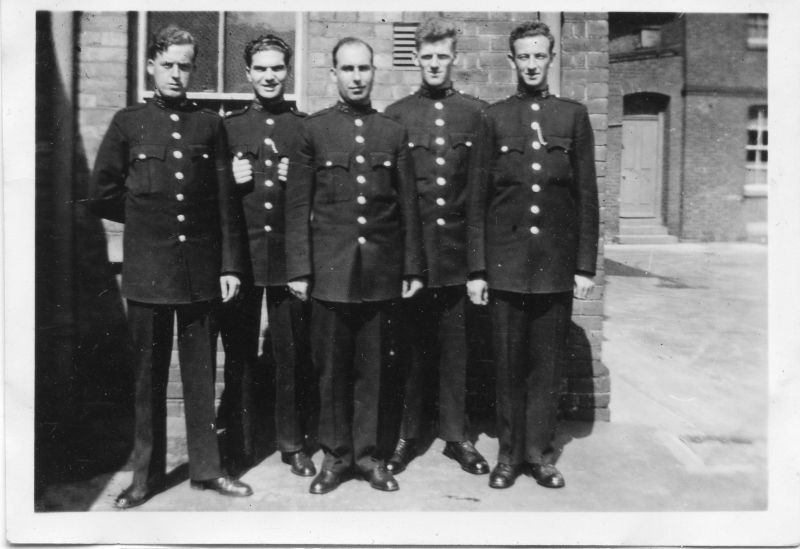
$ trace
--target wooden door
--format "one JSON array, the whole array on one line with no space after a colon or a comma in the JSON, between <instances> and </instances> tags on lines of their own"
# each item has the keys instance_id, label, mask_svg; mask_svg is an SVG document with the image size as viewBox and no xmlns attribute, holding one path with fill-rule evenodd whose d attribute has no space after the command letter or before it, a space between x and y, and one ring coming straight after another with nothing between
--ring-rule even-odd
<instances>
[{"instance_id":1,"label":"wooden door","mask_svg":"<svg viewBox=\"0 0 800 549\"><path fill-rule=\"evenodd\" d=\"M663 125L661 115L653 115L624 116L622 127L622 148L620 202L620 217L639 218L660 218L661 170L661 155L662 145L661 136Z\"/></svg>"}]
</instances>

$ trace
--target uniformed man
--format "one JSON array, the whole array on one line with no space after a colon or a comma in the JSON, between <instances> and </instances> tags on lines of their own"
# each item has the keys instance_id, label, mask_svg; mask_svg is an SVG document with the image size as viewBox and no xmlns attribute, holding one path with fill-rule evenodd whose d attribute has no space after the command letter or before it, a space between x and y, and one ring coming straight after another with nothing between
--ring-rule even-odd
<instances>
[{"instance_id":1,"label":"uniformed man","mask_svg":"<svg viewBox=\"0 0 800 549\"><path fill-rule=\"evenodd\" d=\"M309 334L309 304L290 294L286 285L285 248L285 194L287 157L297 146L300 126L305 115L283 97L292 54L292 48L280 37L268 34L251 41L245 49L246 76L256 96L249 106L228 116L225 121L233 163L233 172L238 189L242 195L249 243L249 270L239 299L223 307L219 318L225 354L226 387L223 395L230 452L235 470L252 465L253 446L251 413L254 405L252 392L253 370L258 358L262 302L266 290L271 347L276 366L275 421L278 448L293 474L311 477L317 473L307 448L307 437L314 429L314 418L318 392L311 365Z\"/></svg>"},{"instance_id":2,"label":"uniformed man","mask_svg":"<svg viewBox=\"0 0 800 549\"><path fill-rule=\"evenodd\" d=\"M99 150L91 181L89 207L101 217L124 223L122 293L127 300L128 322L132 337L135 381L135 439L132 459L133 483L116 498L115 506L124 510L141 504L164 487L166 458L166 391L175 319L177 315L179 357L184 398L191 488L214 490L226 496L250 496L252 488L222 474L215 430L214 381L209 314L212 299L230 300L237 294L242 267L241 206L234 197L228 149L221 118L185 98L198 49L189 32L170 25L156 34L148 50L147 71L154 81L154 98L146 103L121 110L114 117Z\"/></svg>"},{"instance_id":3,"label":"uniformed man","mask_svg":"<svg viewBox=\"0 0 800 549\"><path fill-rule=\"evenodd\" d=\"M546 24L532 22L520 25L510 34L510 58L518 77L518 93L488 108L489 128L489 176L479 201L486 206L485 212L469 222L474 228L471 246L476 252L476 261L484 260L488 279L468 282L471 301L481 304L490 301L497 383L498 462L490 474L490 487L507 489L526 466L540 485L554 489L564 486L564 478L554 465L553 443L560 382L559 364L564 360L573 298L585 299L593 286L598 240L598 199L595 173L593 135L586 107L578 102L555 97L548 92L548 72L553 59L554 38Z\"/></svg>"},{"instance_id":4,"label":"uniformed man","mask_svg":"<svg viewBox=\"0 0 800 549\"><path fill-rule=\"evenodd\" d=\"M400 438L387 466L394 474L403 471L417 452L416 443L438 386L438 435L446 441L444 454L458 462L463 470L473 474L489 473L488 464L467 437L466 389L467 341L465 326L468 300L465 285L469 274L466 245L466 210L475 207L467 190L480 181L478 148L483 137L483 113L486 103L453 90L451 74L456 58L456 29L452 22L434 17L422 23L416 30L414 61L420 68L422 83L418 91L388 107L385 113L407 127L414 164L427 270L426 288L403 304L408 364Z\"/></svg>"},{"instance_id":5,"label":"uniformed man","mask_svg":"<svg viewBox=\"0 0 800 549\"><path fill-rule=\"evenodd\" d=\"M333 48L331 73L341 98L336 105L307 117L301 135L301 143L290 164L287 200L287 274L291 291L302 299L312 298L312 352L315 366L321 373L319 439L325 455L321 470L310 486L311 493L323 494L335 489L352 468L378 490L397 491L398 483L384 465L392 447L382 448L378 436L388 427L382 421L380 397L392 344L393 310L398 297L411 298L422 286L421 239L412 168L406 133L402 125L374 111L370 98L374 74L372 47L358 38L343 38Z\"/></svg>"}]
</instances>

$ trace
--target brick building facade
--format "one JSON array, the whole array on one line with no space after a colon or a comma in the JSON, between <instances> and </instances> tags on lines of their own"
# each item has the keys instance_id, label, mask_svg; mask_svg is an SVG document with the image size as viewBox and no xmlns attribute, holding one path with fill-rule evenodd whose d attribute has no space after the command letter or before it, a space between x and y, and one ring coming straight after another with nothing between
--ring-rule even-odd
<instances>
[{"instance_id":1,"label":"brick building facade","mask_svg":"<svg viewBox=\"0 0 800 549\"><path fill-rule=\"evenodd\" d=\"M767 81L766 14L651 13L647 14L613 13L609 15L610 41L609 139L613 144L609 152L610 183L621 187L607 190L619 196L617 212L607 212L607 237L624 242L643 241L660 224L674 239L702 241L766 240ZM656 137L641 132L636 135L653 143L624 149L625 131L630 136L652 123ZM651 185L652 197L636 195L636 186ZM649 178L643 170L655 167L656 172Z\"/></svg>"},{"instance_id":2,"label":"brick building facade","mask_svg":"<svg viewBox=\"0 0 800 549\"><path fill-rule=\"evenodd\" d=\"M143 65L142 42L147 14L128 12L37 13L37 365L37 403L48 403L37 407L37 438L54 444L59 430L77 428L95 413L131 410L131 376L125 362L124 304L118 290L123 225L95 219L75 203L86 194L89 173L104 134L115 111L141 100ZM603 224L616 203L613 186L607 183L609 84L608 23L606 13L448 12L459 28L459 59L453 76L456 88L491 102L513 94L517 83L507 60L508 34L516 22L539 18L549 23L557 37L556 62L552 70L554 91L587 104L595 133L598 182ZM377 72L373 95L374 106L380 110L414 90L420 81L418 71L393 68L394 23L417 23L430 14L418 12L312 12L297 15L294 100L309 113L328 106L337 99L335 84L329 79L330 52L337 39L347 35L361 36L374 47ZM601 361L604 280L601 244L596 287L588 301L576 302L571 340L571 356L565 372L562 410L567 417L590 420L609 418L610 387L608 373ZM199 98L215 108L226 109L245 99L242 95L199 94ZM181 410L178 371L172 370L170 392L174 412Z\"/></svg>"}]
</instances>

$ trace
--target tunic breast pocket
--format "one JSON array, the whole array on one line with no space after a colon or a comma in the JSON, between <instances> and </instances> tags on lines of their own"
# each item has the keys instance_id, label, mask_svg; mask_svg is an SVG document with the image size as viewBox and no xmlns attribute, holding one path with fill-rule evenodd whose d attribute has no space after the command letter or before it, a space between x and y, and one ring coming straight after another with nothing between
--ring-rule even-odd
<instances>
[{"instance_id":1,"label":"tunic breast pocket","mask_svg":"<svg viewBox=\"0 0 800 549\"><path fill-rule=\"evenodd\" d=\"M139 144L131 147L129 151L129 176L127 182L128 189L132 194L148 193L158 191L162 181L165 165L166 145Z\"/></svg>"},{"instance_id":2,"label":"tunic breast pocket","mask_svg":"<svg viewBox=\"0 0 800 549\"><path fill-rule=\"evenodd\" d=\"M394 179L393 176L396 161L394 155L389 152L372 152L368 154L372 172L373 184L369 187L374 198L385 200L393 200L398 195L393 183Z\"/></svg>"},{"instance_id":3,"label":"tunic breast pocket","mask_svg":"<svg viewBox=\"0 0 800 549\"><path fill-rule=\"evenodd\" d=\"M525 146L525 136L506 136L498 139L494 153L495 161L492 173L492 180L495 186L500 187L512 185L520 182L521 174L525 173L522 168L524 158Z\"/></svg>"},{"instance_id":4,"label":"tunic breast pocket","mask_svg":"<svg viewBox=\"0 0 800 549\"><path fill-rule=\"evenodd\" d=\"M339 202L353 199L355 195L349 169L350 165L349 153L343 152L327 152L321 154L316 160L315 164L316 174L316 200L323 203Z\"/></svg>"},{"instance_id":5,"label":"tunic breast pocket","mask_svg":"<svg viewBox=\"0 0 800 549\"><path fill-rule=\"evenodd\" d=\"M568 184L572 176L570 159L572 148L572 139L567 137L553 136L545 136L547 155L547 171L550 177L557 183Z\"/></svg>"},{"instance_id":6,"label":"tunic breast pocket","mask_svg":"<svg viewBox=\"0 0 800 549\"><path fill-rule=\"evenodd\" d=\"M203 188L211 187L216 180L215 165L213 161L211 147L205 144L194 144L188 146L188 151L191 162L191 177L188 183L194 183Z\"/></svg>"}]
</instances>

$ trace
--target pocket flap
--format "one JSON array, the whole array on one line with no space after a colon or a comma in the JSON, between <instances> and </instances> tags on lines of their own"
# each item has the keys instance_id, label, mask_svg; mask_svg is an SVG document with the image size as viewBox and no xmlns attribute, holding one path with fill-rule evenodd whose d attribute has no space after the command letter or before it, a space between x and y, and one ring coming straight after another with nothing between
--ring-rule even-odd
<instances>
[{"instance_id":1,"label":"pocket flap","mask_svg":"<svg viewBox=\"0 0 800 549\"><path fill-rule=\"evenodd\" d=\"M459 132L455 133L451 133L450 137L453 148L460 146L469 147L473 147L473 142L474 136L472 133Z\"/></svg>"},{"instance_id":2,"label":"pocket flap","mask_svg":"<svg viewBox=\"0 0 800 549\"><path fill-rule=\"evenodd\" d=\"M565 151L570 151L571 149L572 139L567 137L553 136L547 136L545 138L547 150L562 149Z\"/></svg>"},{"instance_id":3,"label":"pocket flap","mask_svg":"<svg viewBox=\"0 0 800 549\"><path fill-rule=\"evenodd\" d=\"M343 152L327 152L319 156L316 163L317 168L323 168L342 167L348 170L350 163L349 153Z\"/></svg>"},{"instance_id":4,"label":"pocket flap","mask_svg":"<svg viewBox=\"0 0 800 549\"><path fill-rule=\"evenodd\" d=\"M144 160L150 158L164 159L166 154L166 145L137 145L130 148L129 158L131 161L138 160Z\"/></svg>"},{"instance_id":5,"label":"pocket flap","mask_svg":"<svg viewBox=\"0 0 800 549\"><path fill-rule=\"evenodd\" d=\"M500 139L497 144L500 153L507 153L511 151L522 152L524 151L524 144L525 140L524 136L508 136Z\"/></svg>"},{"instance_id":6,"label":"pocket flap","mask_svg":"<svg viewBox=\"0 0 800 549\"><path fill-rule=\"evenodd\" d=\"M189 145L188 150L189 148L190 155L194 158L198 157L209 158L210 153L212 149L207 145Z\"/></svg>"},{"instance_id":7,"label":"pocket flap","mask_svg":"<svg viewBox=\"0 0 800 549\"><path fill-rule=\"evenodd\" d=\"M230 146L234 156L240 158L249 155L258 155L260 145L257 143L242 143Z\"/></svg>"},{"instance_id":8,"label":"pocket flap","mask_svg":"<svg viewBox=\"0 0 800 549\"><path fill-rule=\"evenodd\" d=\"M391 168L394 164L393 154L384 152L369 152L370 161L370 165L374 167L378 166L382 166L387 168Z\"/></svg>"},{"instance_id":9,"label":"pocket flap","mask_svg":"<svg viewBox=\"0 0 800 549\"><path fill-rule=\"evenodd\" d=\"M409 133L409 139L408 144L409 148L421 147L425 148L430 149L431 137L429 133L422 131L413 131Z\"/></svg>"}]
</instances>

